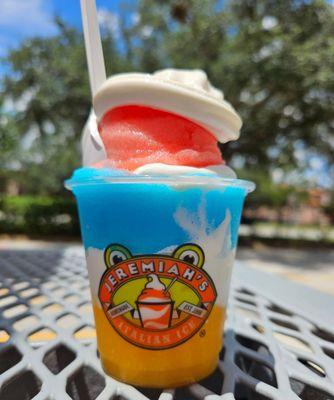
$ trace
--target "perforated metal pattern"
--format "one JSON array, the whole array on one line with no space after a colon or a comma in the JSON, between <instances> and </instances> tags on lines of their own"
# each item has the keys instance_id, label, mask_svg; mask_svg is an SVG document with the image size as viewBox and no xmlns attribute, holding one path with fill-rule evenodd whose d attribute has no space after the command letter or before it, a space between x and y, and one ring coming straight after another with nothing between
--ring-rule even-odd
<instances>
[{"instance_id":1,"label":"perforated metal pattern","mask_svg":"<svg viewBox=\"0 0 334 400\"><path fill-rule=\"evenodd\" d=\"M272 278L264 278L264 274L237 265L231 293L225 332L225 342L219 366L213 375L199 383L175 390L152 390L136 389L117 382L103 373L97 356L93 316L91 312L88 281L83 252L80 248L70 248L63 251L1 251L0 257L0 400L42 399L117 400L185 400L198 399L251 400L278 399L329 400L334 399L334 332L333 318L328 312L333 312L334 304L329 297L322 300L322 307L327 307L328 320L320 319L306 307L287 306L287 297L293 298L290 292L309 296L319 303L320 293L309 291L304 293L296 286L286 286ZM320 314L326 312L317 305Z\"/></svg>"}]
</instances>

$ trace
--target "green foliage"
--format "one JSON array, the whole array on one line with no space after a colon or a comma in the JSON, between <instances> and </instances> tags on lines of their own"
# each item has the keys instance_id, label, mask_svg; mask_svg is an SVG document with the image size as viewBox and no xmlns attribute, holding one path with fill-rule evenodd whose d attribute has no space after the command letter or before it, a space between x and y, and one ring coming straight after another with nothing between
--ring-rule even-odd
<instances>
[{"instance_id":1,"label":"green foliage","mask_svg":"<svg viewBox=\"0 0 334 400\"><path fill-rule=\"evenodd\" d=\"M24 233L30 235L42 235L46 234L50 235L62 234L71 236L79 234L79 226L76 205L74 199L67 200L62 198L19 196L2 196L0 199L0 233Z\"/></svg>"},{"instance_id":2,"label":"green foliage","mask_svg":"<svg viewBox=\"0 0 334 400\"><path fill-rule=\"evenodd\" d=\"M62 21L57 20L59 34L50 38L35 38L24 41L19 48L10 52L7 61L11 71L1 82L2 95L0 99L0 143L2 151L0 157L0 168L5 176L15 180L18 184L21 193L64 195L63 182L81 162L80 149L81 132L91 106L86 59L82 34L78 31L65 25ZM112 36L105 36L104 43L106 50L106 58L114 60L109 73L119 72L125 67L121 57L113 46Z\"/></svg>"},{"instance_id":3,"label":"green foliage","mask_svg":"<svg viewBox=\"0 0 334 400\"><path fill-rule=\"evenodd\" d=\"M239 156L244 159L247 167L281 167L287 170L301 166L295 149L302 148L326 158L329 163L333 162L334 105L334 8L325 0L301 1L288 0L272 1L263 0L257 1L233 0L226 2L207 0L142 0L140 4L141 18L136 31L138 37L146 26L152 26L154 34L135 43L133 52L149 57L157 59L148 69L152 70L168 65L184 68L204 68L214 84L223 89L227 97L241 114L244 121L241 139L223 146L223 154L228 161ZM307 159L302 167L307 167Z\"/></svg>"}]
</instances>

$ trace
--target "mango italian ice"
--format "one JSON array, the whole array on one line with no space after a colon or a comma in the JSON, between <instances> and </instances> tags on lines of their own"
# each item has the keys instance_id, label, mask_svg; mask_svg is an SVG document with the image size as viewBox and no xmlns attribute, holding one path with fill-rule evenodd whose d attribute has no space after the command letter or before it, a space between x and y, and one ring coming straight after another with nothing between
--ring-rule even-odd
<instances>
[{"instance_id":1,"label":"mango italian ice","mask_svg":"<svg viewBox=\"0 0 334 400\"><path fill-rule=\"evenodd\" d=\"M90 117L82 142L84 167L77 170L66 184L75 194L78 205L82 237L85 249L100 356L104 371L122 382L145 387L170 388L192 383L205 378L217 368L222 343L227 301L242 209L246 194L253 190L253 183L239 180L222 158L218 144L238 139L241 126L241 119L219 90L213 87L203 71L166 69L152 74L132 73L115 75L105 81L93 98L94 113Z\"/></svg>"}]
</instances>

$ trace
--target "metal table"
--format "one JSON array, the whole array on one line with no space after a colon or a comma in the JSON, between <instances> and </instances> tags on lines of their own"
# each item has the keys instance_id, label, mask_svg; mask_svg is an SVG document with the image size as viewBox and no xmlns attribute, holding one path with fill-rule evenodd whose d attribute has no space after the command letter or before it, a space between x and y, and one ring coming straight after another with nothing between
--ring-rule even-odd
<instances>
[{"instance_id":1,"label":"metal table","mask_svg":"<svg viewBox=\"0 0 334 400\"><path fill-rule=\"evenodd\" d=\"M96 347L93 317L91 312L87 273L82 248L72 247L62 250L0 251L0 400L52 400L93 400L125 400L190 400L194 399L255 400L277 399L328 400L334 399L334 298L307 288L248 268L238 262L235 268L226 324L224 345L217 370L208 378L194 385L174 390L153 390L134 388L118 382L104 374L99 363Z\"/></svg>"}]
</instances>

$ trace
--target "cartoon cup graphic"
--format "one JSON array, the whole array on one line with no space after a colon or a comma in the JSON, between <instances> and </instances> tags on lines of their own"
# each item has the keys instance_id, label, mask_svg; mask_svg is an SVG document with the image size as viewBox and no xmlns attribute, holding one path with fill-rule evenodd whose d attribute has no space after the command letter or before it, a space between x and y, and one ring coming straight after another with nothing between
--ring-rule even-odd
<instances>
[{"instance_id":1,"label":"cartoon cup graphic","mask_svg":"<svg viewBox=\"0 0 334 400\"><path fill-rule=\"evenodd\" d=\"M154 274L148 275L149 281L139 296L136 302L142 326L145 328L162 330L170 327L171 321L172 320L174 303L166 289L166 286L159 280L158 276Z\"/></svg>"}]
</instances>

